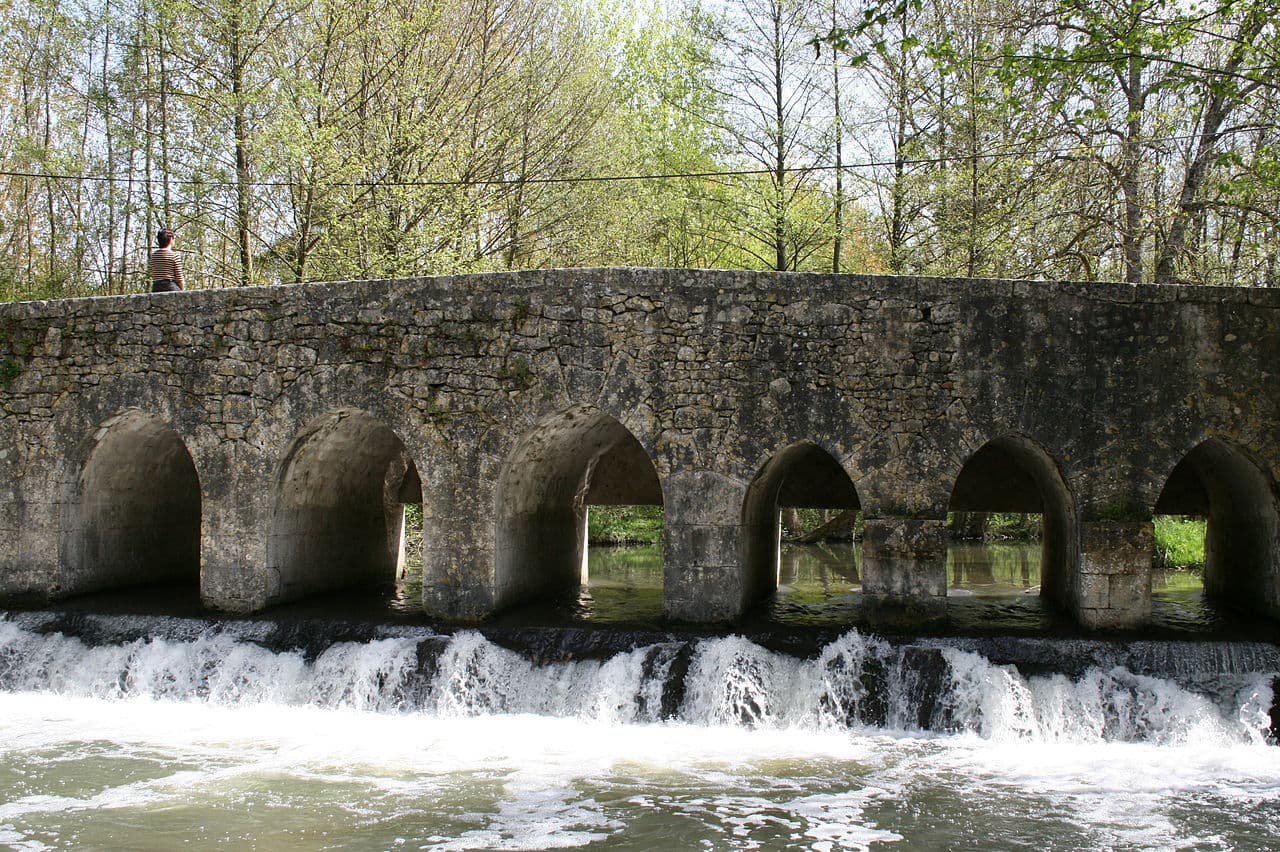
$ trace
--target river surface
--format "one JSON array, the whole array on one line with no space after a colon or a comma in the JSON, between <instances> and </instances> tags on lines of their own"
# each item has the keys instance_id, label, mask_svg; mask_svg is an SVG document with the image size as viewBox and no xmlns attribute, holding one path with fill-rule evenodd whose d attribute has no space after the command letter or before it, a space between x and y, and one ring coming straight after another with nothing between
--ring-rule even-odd
<instances>
[{"instance_id":1,"label":"river surface","mask_svg":"<svg viewBox=\"0 0 1280 852\"><path fill-rule=\"evenodd\" d=\"M1029 634L1078 632L1070 618L1045 606L1039 597L1041 552L1039 543L952 543L947 550L948 600L938 624L925 625L925 629L963 634L998 631ZM797 628L837 628L870 622L861 597L861 548L858 544L834 542L816 545L783 544L780 552L779 589L767 605L750 616L756 623ZM574 620L598 624L657 623L662 617L663 563L658 546L592 548L589 554L589 584L563 615ZM1235 634L1252 625L1252 619L1220 610L1204 600L1202 582L1195 571L1153 571L1153 617L1145 632L1169 635ZM1274 626L1264 623L1246 633L1259 637L1276 637Z\"/></svg>"},{"instance_id":2,"label":"river surface","mask_svg":"<svg viewBox=\"0 0 1280 852\"><path fill-rule=\"evenodd\" d=\"M270 623L113 615L65 617L35 612L0 614L0 846L17 849L637 849L1280 849L1280 749L1267 743L1279 651L1270 643L1113 643L1079 640L1023 640L1026 647L1058 657L1061 671L1033 671L990 660L974 642L940 639L892 642L849 629L808 658L788 657L736 636L658 641L601 659L535 663L471 630L438 636L429 627L396 625L369 639L293 648ZM786 556L775 617L817 612L857 592L856 561L841 568L828 551ZM653 560L615 551L598 553L583 608L651 595ZM952 587L999 602L1035 589L1036 571L1026 548L990 569L953 559Z\"/></svg>"}]
</instances>

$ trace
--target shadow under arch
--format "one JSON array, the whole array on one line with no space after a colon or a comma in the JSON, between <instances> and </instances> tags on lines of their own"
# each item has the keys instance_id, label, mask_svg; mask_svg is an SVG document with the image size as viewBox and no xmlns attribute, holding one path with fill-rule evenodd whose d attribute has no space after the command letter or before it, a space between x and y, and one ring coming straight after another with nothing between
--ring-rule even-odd
<instances>
[{"instance_id":1,"label":"shadow under arch","mask_svg":"<svg viewBox=\"0 0 1280 852\"><path fill-rule=\"evenodd\" d=\"M192 457L182 439L167 422L146 412L130 408L105 421L91 439L75 481L69 516L62 538L62 578L60 596L132 586L182 583L198 593L200 580L201 485Z\"/></svg>"},{"instance_id":2,"label":"shadow under arch","mask_svg":"<svg viewBox=\"0 0 1280 852\"><path fill-rule=\"evenodd\" d=\"M854 484L840 463L823 448L809 441L798 441L775 453L761 468L747 489L742 515L742 551L744 567L744 596L747 604L771 595L778 587L781 537L779 512L781 508L806 508L860 510L861 504Z\"/></svg>"},{"instance_id":3,"label":"shadow under arch","mask_svg":"<svg viewBox=\"0 0 1280 852\"><path fill-rule=\"evenodd\" d=\"M1278 519L1276 482L1241 448L1215 437L1198 444L1173 468L1154 506L1155 514L1191 515L1207 518L1204 585L1206 594L1247 610L1280 618L1280 523Z\"/></svg>"},{"instance_id":4,"label":"shadow under arch","mask_svg":"<svg viewBox=\"0 0 1280 852\"><path fill-rule=\"evenodd\" d=\"M318 593L358 585L388 585L394 582L403 554L404 505L422 502L419 473L402 440L391 428L369 414L356 409L340 409L317 418L302 429L292 443L280 467L273 525L267 545L268 564L275 574L275 583L269 585L267 604L279 603Z\"/></svg>"},{"instance_id":5,"label":"shadow under arch","mask_svg":"<svg viewBox=\"0 0 1280 852\"><path fill-rule=\"evenodd\" d=\"M1037 513L1042 515L1041 554L1041 597L1058 607L1069 608L1073 600L1073 585L1079 559L1079 540L1075 502L1056 463L1046 450L1024 435L1010 434L987 441L965 461L953 487L948 507L950 512L990 512Z\"/></svg>"},{"instance_id":6,"label":"shadow under arch","mask_svg":"<svg viewBox=\"0 0 1280 852\"><path fill-rule=\"evenodd\" d=\"M584 404L544 417L520 439L503 468L496 493L496 542L494 610L533 598L578 588L585 579L587 505L663 505L663 493L656 468L646 449L624 425L609 415Z\"/></svg>"}]
</instances>

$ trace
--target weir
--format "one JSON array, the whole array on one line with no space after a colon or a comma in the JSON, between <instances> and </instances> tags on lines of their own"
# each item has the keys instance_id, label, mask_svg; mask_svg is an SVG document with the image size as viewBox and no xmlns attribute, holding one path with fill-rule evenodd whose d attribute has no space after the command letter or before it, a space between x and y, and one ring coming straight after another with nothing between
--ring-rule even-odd
<instances>
[{"instance_id":1,"label":"weir","mask_svg":"<svg viewBox=\"0 0 1280 852\"><path fill-rule=\"evenodd\" d=\"M881 729L903 732L970 733L997 740L1176 743L1198 735L1257 746L1280 735L1275 673L1280 671L1280 649L1268 643L1145 642L1123 643L1085 640L983 639L888 640L851 631L819 642L799 657L767 648L743 636L703 637L626 633L590 647L565 632L492 630L443 633L421 628L359 627L348 623L191 620L46 613L14 613L0 617L0 690L55 690L69 696L302 705L436 716L525 713L624 724L680 723L754 728Z\"/></svg>"},{"instance_id":2,"label":"weir","mask_svg":"<svg viewBox=\"0 0 1280 852\"><path fill-rule=\"evenodd\" d=\"M425 548L420 609L431 618L474 622L542 595L574 590L581 581L583 527L590 504L663 506L664 611L673 622L734 622L777 585L777 511L788 506L860 510L864 516L862 598L889 617L930 617L946 600L947 511L1019 511L1043 515L1043 598L1088 629L1141 629L1151 614L1152 516L1172 511L1208 518L1208 593L1266 618L1280 616L1280 538L1276 486L1280 460L1280 292L1269 290L670 270L602 269L336 283L2 305L0 408L0 599L37 604L132 584L189 583L209 610L248 613L320 593L389 581L397 573L404 506L421 503Z\"/></svg>"},{"instance_id":3,"label":"weir","mask_svg":"<svg viewBox=\"0 0 1280 852\"><path fill-rule=\"evenodd\" d=\"M0 614L0 842L16 846L200 844L413 846L452 849L665 847L674 838L716 848L873 849L900 840L930 848L1031 843L1066 848L1268 848L1274 838L1280 783L1273 745L1280 722L1275 644L1025 639L885 639L857 631L836 633L797 656L769 647L765 637L607 631L560 632L361 626L339 621L230 620L25 612Z\"/></svg>"}]
</instances>

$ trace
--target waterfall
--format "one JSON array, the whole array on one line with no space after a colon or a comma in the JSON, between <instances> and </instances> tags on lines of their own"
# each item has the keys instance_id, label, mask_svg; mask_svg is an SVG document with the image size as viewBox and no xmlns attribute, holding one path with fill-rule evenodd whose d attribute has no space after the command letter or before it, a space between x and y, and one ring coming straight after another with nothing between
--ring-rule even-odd
<instances>
[{"instance_id":1,"label":"waterfall","mask_svg":"<svg viewBox=\"0 0 1280 852\"><path fill-rule=\"evenodd\" d=\"M69 630L66 623L47 613L0 615L0 689L15 692L39 691L112 700L141 697L186 703L307 705L394 714L420 713L443 717L510 714L574 717L614 724L672 723L773 729L874 730L972 735L999 741L1261 744L1275 737L1277 652L1270 646L1163 649L1151 642L1128 645L1035 639L1004 648L1005 661L997 662L972 640L896 643L850 630L806 660L771 650L740 636L654 642L606 657L539 664L470 630L447 636L409 627L374 638L324 643L281 640L279 627L265 622L226 622L88 617ZM1020 657L1059 662L1056 671L1025 672ZM1177 660L1167 672L1153 668L1161 661Z\"/></svg>"}]
</instances>

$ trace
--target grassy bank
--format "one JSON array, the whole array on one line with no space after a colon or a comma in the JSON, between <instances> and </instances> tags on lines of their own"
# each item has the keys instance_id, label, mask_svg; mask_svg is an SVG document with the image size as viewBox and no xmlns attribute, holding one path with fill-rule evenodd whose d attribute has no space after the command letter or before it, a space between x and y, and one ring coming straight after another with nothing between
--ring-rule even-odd
<instances>
[{"instance_id":1,"label":"grassy bank","mask_svg":"<svg viewBox=\"0 0 1280 852\"><path fill-rule=\"evenodd\" d=\"M1153 562L1158 567L1170 569L1182 569L1202 567L1205 562L1205 540L1206 524L1205 520L1176 516L1156 516L1154 523L1155 552Z\"/></svg>"},{"instance_id":2,"label":"grassy bank","mask_svg":"<svg viewBox=\"0 0 1280 852\"><path fill-rule=\"evenodd\" d=\"M656 544L660 540L663 520L663 509L659 506L591 506L588 515L588 542L593 545L621 545Z\"/></svg>"},{"instance_id":3,"label":"grassy bank","mask_svg":"<svg viewBox=\"0 0 1280 852\"><path fill-rule=\"evenodd\" d=\"M589 543L598 545L655 544L660 540L663 518L663 508L655 506L591 506L589 514ZM1205 520L1175 516L1157 516L1154 526L1155 552L1153 561L1158 568L1183 570L1203 567L1204 559ZM1037 541L1040 534L1040 516L1008 513L990 513L980 525L975 518L963 518L964 513L953 513L949 518L949 526L956 537L990 541ZM796 511L797 531L787 531L793 536L820 525L827 517L818 510Z\"/></svg>"}]
</instances>

